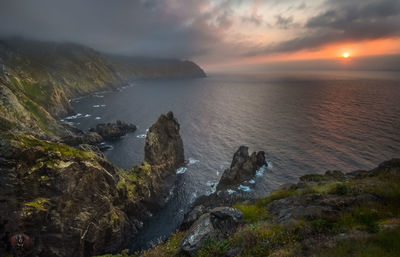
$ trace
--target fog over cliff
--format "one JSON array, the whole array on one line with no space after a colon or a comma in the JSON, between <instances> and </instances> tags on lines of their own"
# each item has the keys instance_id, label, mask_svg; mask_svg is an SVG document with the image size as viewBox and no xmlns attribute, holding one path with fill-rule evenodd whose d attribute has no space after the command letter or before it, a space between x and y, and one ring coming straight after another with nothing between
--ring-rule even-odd
<instances>
[{"instance_id":1,"label":"fog over cliff","mask_svg":"<svg viewBox=\"0 0 400 257\"><path fill-rule=\"evenodd\" d=\"M126 55L186 59L194 60L202 65L221 63L239 62L245 58L263 57L278 54L288 54L299 51L316 51L328 45L355 42L359 45L372 40L393 39L391 49L379 55L400 54L400 47L395 45L400 39L400 2L396 0L339 1L335 0L300 1L286 0L282 1L270 0L263 1L225 0L176 0L172 1L150 0L71 0L67 1L57 0L2 0L0 4L0 37L18 36L42 40L75 42L87 45L103 52ZM387 57L381 56L382 61Z\"/></svg>"}]
</instances>

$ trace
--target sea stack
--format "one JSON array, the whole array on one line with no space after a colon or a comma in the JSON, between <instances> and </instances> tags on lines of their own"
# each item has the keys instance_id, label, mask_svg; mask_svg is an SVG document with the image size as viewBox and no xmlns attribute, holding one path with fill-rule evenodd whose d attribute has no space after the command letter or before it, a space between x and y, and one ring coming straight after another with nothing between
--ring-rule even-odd
<instances>
[{"instance_id":1,"label":"sea stack","mask_svg":"<svg viewBox=\"0 0 400 257\"><path fill-rule=\"evenodd\" d=\"M155 123L150 128L147 134L145 145L145 162L153 166L163 166L163 168L170 171L174 171L180 166L184 164L184 151L182 139L179 132L181 127L171 111L165 115L161 115Z\"/></svg>"},{"instance_id":2,"label":"sea stack","mask_svg":"<svg viewBox=\"0 0 400 257\"><path fill-rule=\"evenodd\" d=\"M217 190L225 190L231 188L235 188L242 183L247 180L252 179L256 175L256 171L263 166L266 162L265 158L265 154L263 151L253 152L250 156L248 152L248 147L244 146L240 146L238 150L235 153L231 165L229 169L225 170L217 186Z\"/></svg>"}]
</instances>

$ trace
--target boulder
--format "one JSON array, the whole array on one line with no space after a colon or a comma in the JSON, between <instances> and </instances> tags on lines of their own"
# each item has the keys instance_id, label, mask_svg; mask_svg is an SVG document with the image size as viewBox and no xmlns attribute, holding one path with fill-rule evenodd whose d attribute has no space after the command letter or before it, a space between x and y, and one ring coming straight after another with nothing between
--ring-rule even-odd
<instances>
[{"instance_id":1,"label":"boulder","mask_svg":"<svg viewBox=\"0 0 400 257\"><path fill-rule=\"evenodd\" d=\"M208 211L208 209L202 205L197 205L199 206L195 206L190 212L186 214L182 223L180 227L180 230L186 230L190 228L195 221L199 219L202 215Z\"/></svg>"},{"instance_id":2,"label":"boulder","mask_svg":"<svg viewBox=\"0 0 400 257\"><path fill-rule=\"evenodd\" d=\"M265 155L264 151L257 152L253 152L250 156L248 152L248 147L244 146L240 146L234 155L231 165L229 169L225 170L217 186L217 190L225 190L231 188L235 188L245 181L252 179L256 175L256 171L266 164Z\"/></svg>"},{"instance_id":3,"label":"boulder","mask_svg":"<svg viewBox=\"0 0 400 257\"><path fill-rule=\"evenodd\" d=\"M181 249L188 254L193 255L211 238L222 239L226 238L234 233L242 222L242 215L241 211L234 208L228 207L218 207L213 209L208 213L202 215L189 229L183 238L180 243Z\"/></svg>"},{"instance_id":4,"label":"boulder","mask_svg":"<svg viewBox=\"0 0 400 257\"><path fill-rule=\"evenodd\" d=\"M115 123L109 123L105 124L105 123L98 124L97 123L96 128L92 128L91 127L90 132L97 132L100 136L106 140L115 140L120 138L128 133L135 132L137 128L136 127L136 126L132 124L128 124L122 121L119 120Z\"/></svg>"},{"instance_id":5,"label":"boulder","mask_svg":"<svg viewBox=\"0 0 400 257\"><path fill-rule=\"evenodd\" d=\"M173 113L170 111L165 115L161 115L156 122L150 127L146 137L145 146L145 156L144 160L151 165L157 166L161 165L170 170L174 171L180 166L184 164L184 151L182 139L179 132L180 130L180 126L178 122L174 117Z\"/></svg>"}]
</instances>

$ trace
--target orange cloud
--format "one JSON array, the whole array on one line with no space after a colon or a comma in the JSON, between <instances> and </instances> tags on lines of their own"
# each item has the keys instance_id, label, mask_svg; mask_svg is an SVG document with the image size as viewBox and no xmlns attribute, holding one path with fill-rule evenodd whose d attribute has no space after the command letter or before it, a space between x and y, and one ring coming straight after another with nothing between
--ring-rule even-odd
<instances>
[{"instance_id":1,"label":"orange cloud","mask_svg":"<svg viewBox=\"0 0 400 257\"><path fill-rule=\"evenodd\" d=\"M316 50L306 50L290 53L285 53L279 54L260 57L256 57L252 58L255 62L276 61L303 60L318 59L341 58L343 57L343 54L347 52L352 57L356 57L377 55L398 54L400 53L400 38L389 38L385 39L381 39L365 41L343 43L328 45L320 49Z\"/></svg>"}]
</instances>

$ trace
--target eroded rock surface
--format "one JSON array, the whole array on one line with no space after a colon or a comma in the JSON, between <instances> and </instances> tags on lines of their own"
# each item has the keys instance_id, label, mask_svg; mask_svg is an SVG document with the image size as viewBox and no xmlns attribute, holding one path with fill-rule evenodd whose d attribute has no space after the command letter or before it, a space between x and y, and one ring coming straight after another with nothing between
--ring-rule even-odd
<instances>
[{"instance_id":1,"label":"eroded rock surface","mask_svg":"<svg viewBox=\"0 0 400 257\"><path fill-rule=\"evenodd\" d=\"M244 146L240 146L234 155L231 165L229 169L225 170L217 186L217 190L225 190L231 188L235 188L242 183L247 180L254 178L257 170L266 164L265 155L264 151L257 152L253 152L250 156L248 152L248 147Z\"/></svg>"},{"instance_id":2,"label":"eroded rock surface","mask_svg":"<svg viewBox=\"0 0 400 257\"><path fill-rule=\"evenodd\" d=\"M136 127L135 125L126 123L122 121L119 120L115 123L110 123L104 124L106 123L97 124L95 128L90 129L91 132L95 132L99 134L104 140L115 140L120 138L128 133L135 132L137 128Z\"/></svg>"},{"instance_id":3,"label":"eroded rock surface","mask_svg":"<svg viewBox=\"0 0 400 257\"><path fill-rule=\"evenodd\" d=\"M155 166L162 165L171 170L176 170L180 166L184 164L184 152L182 139L179 132L180 130L180 126L178 122L174 116L172 112L168 112L167 115L161 115L156 122L150 128L147 134L145 145L145 162Z\"/></svg>"},{"instance_id":4,"label":"eroded rock surface","mask_svg":"<svg viewBox=\"0 0 400 257\"><path fill-rule=\"evenodd\" d=\"M228 207L218 207L213 209L209 213L204 214L190 227L181 241L180 245L183 251L193 256L210 238L222 239L226 238L235 232L237 228L242 222L242 212L234 208Z\"/></svg>"}]
</instances>

